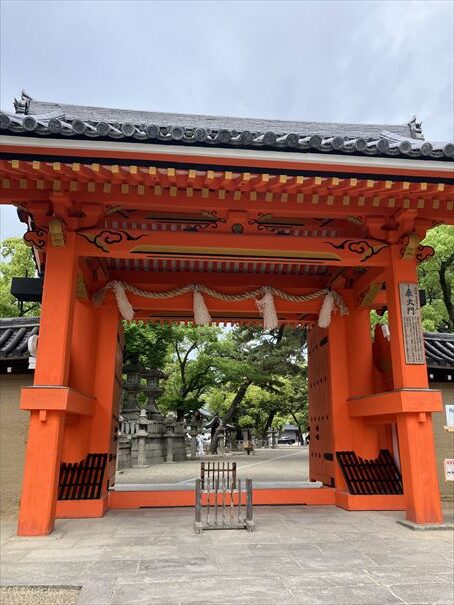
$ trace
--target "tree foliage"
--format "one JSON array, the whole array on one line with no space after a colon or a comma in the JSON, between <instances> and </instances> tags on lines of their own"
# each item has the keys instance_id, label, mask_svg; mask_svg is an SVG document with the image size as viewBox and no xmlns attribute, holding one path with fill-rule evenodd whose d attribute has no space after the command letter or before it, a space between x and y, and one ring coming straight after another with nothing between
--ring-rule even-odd
<instances>
[{"instance_id":1,"label":"tree foliage","mask_svg":"<svg viewBox=\"0 0 454 605\"><path fill-rule=\"evenodd\" d=\"M40 305L37 303L21 303L14 297L10 293L12 277L34 277L36 274L36 270L32 255L31 249L19 238L10 238L2 241L1 246L0 279L0 317L14 317L28 315L40 315Z\"/></svg>"},{"instance_id":2,"label":"tree foliage","mask_svg":"<svg viewBox=\"0 0 454 605\"><path fill-rule=\"evenodd\" d=\"M210 387L222 381L222 374L219 369L219 362L222 355L222 348L223 342L220 338L220 330L215 327L202 327L179 325L173 327L167 354L167 362L164 369L168 375L168 379L165 384L164 392L159 401L160 408L164 411L172 410L176 412L179 419L192 412L202 408L202 397Z\"/></svg>"},{"instance_id":3,"label":"tree foliage","mask_svg":"<svg viewBox=\"0 0 454 605\"><path fill-rule=\"evenodd\" d=\"M420 287L426 291L426 303L422 308L422 316L423 326L426 331L447 331L454 332L454 304L453 300L454 278L454 226L442 225L429 231L423 243L433 247L436 253L432 258L420 264L418 270Z\"/></svg>"},{"instance_id":4,"label":"tree foliage","mask_svg":"<svg viewBox=\"0 0 454 605\"><path fill-rule=\"evenodd\" d=\"M124 359L124 363L139 363L148 369L162 369L166 362L169 344L172 340L174 327L170 324L156 324L139 321L124 322L125 344Z\"/></svg>"},{"instance_id":5,"label":"tree foliage","mask_svg":"<svg viewBox=\"0 0 454 605\"><path fill-rule=\"evenodd\" d=\"M423 329L428 332L448 331L454 333L454 303L453 299L454 281L454 226L444 225L429 230L422 244L433 247L436 255L418 265L418 277L420 289L424 291L426 296L426 301L421 310ZM371 311L371 326L372 334L376 324L383 324L388 322L387 312L380 316L375 311Z\"/></svg>"},{"instance_id":6,"label":"tree foliage","mask_svg":"<svg viewBox=\"0 0 454 605\"><path fill-rule=\"evenodd\" d=\"M219 415L225 424L229 423L248 428L252 425L259 436L265 437L268 430L278 424L282 425L290 421L295 422L302 428L305 424L304 413L307 418L307 400L304 377L306 370L305 347L305 331L298 329L282 328L272 331L255 328L245 328L237 327L228 334L225 340L222 358L218 366L222 372L222 382L209 389L204 399L211 412ZM216 438L212 442L212 451L216 450Z\"/></svg>"}]
</instances>

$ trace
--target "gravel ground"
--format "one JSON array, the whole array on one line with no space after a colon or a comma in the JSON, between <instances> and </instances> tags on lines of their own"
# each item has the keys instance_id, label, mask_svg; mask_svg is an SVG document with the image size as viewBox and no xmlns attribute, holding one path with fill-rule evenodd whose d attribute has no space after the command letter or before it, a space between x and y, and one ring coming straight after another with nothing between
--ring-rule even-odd
<instances>
[{"instance_id":1,"label":"gravel ground","mask_svg":"<svg viewBox=\"0 0 454 605\"><path fill-rule=\"evenodd\" d=\"M3 605L75 605L79 594L80 588L72 587L59 587L15 586L9 586L5 587L0 587L0 603Z\"/></svg>"}]
</instances>

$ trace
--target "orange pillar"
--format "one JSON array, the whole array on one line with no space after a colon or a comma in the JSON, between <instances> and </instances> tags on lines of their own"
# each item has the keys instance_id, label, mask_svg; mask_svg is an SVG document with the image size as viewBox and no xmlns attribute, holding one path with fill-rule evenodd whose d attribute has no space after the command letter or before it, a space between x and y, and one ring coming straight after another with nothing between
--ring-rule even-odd
<instances>
[{"instance_id":1,"label":"orange pillar","mask_svg":"<svg viewBox=\"0 0 454 605\"><path fill-rule=\"evenodd\" d=\"M372 341L370 331L370 309L361 307L353 308L347 317L346 347L348 363L349 397L353 397L374 394L374 383L372 347ZM352 448L356 454L364 458L375 458L378 454L379 446L377 426L368 425L361 419L352 419L353 439Z\"/></svg>"},{"instance_id":2,"label":"orange pillar","mask_svg":"<svg viewBox=\"0 0 454 605\"><path fill-rule=\"evenodd\" d=\"M47 251L40 328L34 386L53 387L67 386L68 381L70 336L71 337L75 291L76 260L75 249L75 233L66 233L66 247L54 248L50 242ZM65 411L57 410L33 410L30 414L30 420L19 514L18 535L28 536L49 534L53 530L57 496L59 471L63 441Z\"/></svg>"},{"instance_id":3,"label":"orange pillar","mask_svg":"<svg viewBox=\"0 0 454 605\"><path fill-rule=\"evenodd\" d=\"M93 396L93 390L97 344L97 311L89 300L76 300L74 310L74 317L71 344L69 375L69 387L89 396ZM89 451L89 440L91 417L86 415L66 414L63 451L62 456L62 462L78 462L85 458Z\"/></svg>"},{"instance_id":4,"label":"orange pillar","mask_svg":"<svg viewBox=\"0 0 454 605\"><path fill-rule=\"evenodd\" d=\"M89 441L89 451L93 453L109 453L109 466L106 473L101 497L105 499L108 484L112 485L115 473L116 451L117 446L116 435L118 427L119 407L121 394L122 374L122 352L120 315L116 303L111 304L105 304L97 310L98 338L93 394L97 401L96 411L91 421L91 425Z\"/></svg>"},{"instance_id":5,"label":"orange pillar","mask_svg":"<svg viewBox=\"0 0 454 605\"><path fill-rule=\"evenodd\" d=\"M414 412L397 414L398 436L407 520L421 524L440 523L442 519L431 414ZM417 284L416 260L402 260L398 245L392 245L390 250L391 262L386 274L386 285L389 321L391 339L390 343L394 385L395 390L408 388L413 389L428 389L427 367L425 363L407 363L405 352L404 329L401 307L399 284L404 283Z\"/></svg>"},{"instance_id":6,"label":"orange pillar","mask_svg":"<svg viewBox=\"0 0 454 605\"><path fill-rule=\"evenodd\" d=\"M337 313L333 313L330 324L327 330L328 336L329 374L330 394L332 406L332 418L331 423L333 435L334 475L336 489L341 490L346 489L346 484L340 467L335 456L336 451L353 450L353 425L349 415L347 402L349 395L349 385L347 357L347 316L341 316Z\"/></svg>"}]
</instances>

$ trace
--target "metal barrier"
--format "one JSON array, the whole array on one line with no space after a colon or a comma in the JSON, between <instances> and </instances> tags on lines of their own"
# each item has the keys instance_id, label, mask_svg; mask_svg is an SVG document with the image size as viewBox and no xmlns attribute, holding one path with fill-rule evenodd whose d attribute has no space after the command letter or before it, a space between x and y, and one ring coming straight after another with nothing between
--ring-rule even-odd
<instances>
[{"instance_id":1,"label":"metal barrier","mask_svg":"<svg viewBox=\"0 0 454 605\"><path fill-rule=\"evenodd\" d=\"M194 531L198 534L202 533L203 529L246 529L250 532L254 531L252 491L252 479L245 479L245 490L242 480L235 478L235 483L227 476L219 476L207 475L202 483L201 479L196 479L195 496L195 514Z\"/></svg>"}]
</instances>

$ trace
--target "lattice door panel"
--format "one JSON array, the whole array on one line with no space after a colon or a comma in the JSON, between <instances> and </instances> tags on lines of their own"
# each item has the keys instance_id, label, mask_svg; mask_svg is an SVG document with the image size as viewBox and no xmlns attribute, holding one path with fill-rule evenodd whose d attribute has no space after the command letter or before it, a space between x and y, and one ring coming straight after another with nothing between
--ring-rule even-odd
<instances>
[{"instance_id":1,"label":"lattice door panel","mask_svg":"<svg viewBox=\"0 0 454 605\"><path fill-rule=\"evenodd\" d=\"M326 485L334 486L333 449L331 388L330 379L327 330L315 327L308 331L308 384L309 406L310 439L309 454L310 479L321 481Z\"/></svg>"},{"instance_id":2,"label":"lattice door panel","mask_svg":"<svg viewBox=\"0 0 454 605\"><path fill-rule=\"evenodd\" d=\"M88 454L85 459L77 463L61 463L60 468L59 483L58 500L86 500L97 499L101 497L102 486L104 478L108 454L102 453L100 454Z\"/></svg>"},{"instance_id":3,"label":"lattice door panel","mask_svg":"<svg viewBox=\"0 0 454 605\"><path fill-rule=\"evenodd\" d=\"M393 458L389 450L381 449L377 459L363 459L359 457L352 451L335 452L347 484L348 488L351 494L357 495L390 494L403 494L402 478Z\"/></svg>"}]
</instances>

